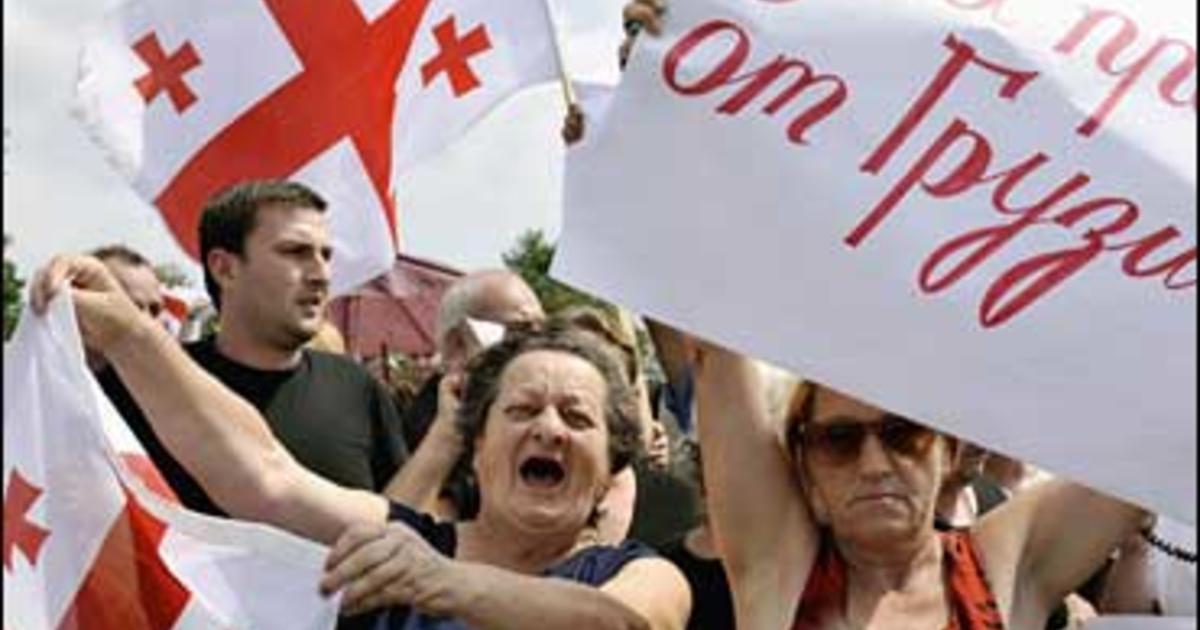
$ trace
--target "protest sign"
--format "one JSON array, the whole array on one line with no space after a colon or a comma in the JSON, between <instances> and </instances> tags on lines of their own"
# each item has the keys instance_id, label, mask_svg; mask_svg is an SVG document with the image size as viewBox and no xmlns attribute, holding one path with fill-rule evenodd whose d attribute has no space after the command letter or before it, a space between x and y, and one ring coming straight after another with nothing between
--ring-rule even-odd
<instances>
[{"instance_id":1,"label":"protest sign","mask_svg":"<svg viewBox=\"0 0 1200 630\"><path fill-rule=\"evenodd\" d=\"M1170 617L1126 616L1103 616L1097 617L1087 622L1082 626L1084 630L1195 630L1197 626L1197 619L1193 617Z\"/></svg>"},{"instance_id":2,"label":"protest sign","mask_svg":"<svg viewBox=\"0 0 1200 630\"><path fill-rule=\"evenodd\" d=\"M899 3L888 0L691 0L671 4L661 37L642 37L600 132L568 157L564 227L553 272L559 278L902 414L1194 523L1196 403L1195 10L1159 2L1064 3L944 0Z\"/></svg>"}]
</instances>

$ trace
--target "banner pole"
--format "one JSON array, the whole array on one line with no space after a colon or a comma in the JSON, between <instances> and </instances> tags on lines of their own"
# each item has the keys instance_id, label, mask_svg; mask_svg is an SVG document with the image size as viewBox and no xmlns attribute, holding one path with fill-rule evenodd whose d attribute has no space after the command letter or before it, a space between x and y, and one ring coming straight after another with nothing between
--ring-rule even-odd
<instances>
[{"instance_id":1,"label":"banner pole","mask_svg":"<svg viewBox=\"0 0 1200 630\"><path fill-rule=\"evenodd\" d=\"M559 70L559 81L564 100L568 109L577 103L572 83L567 71L558 24L555 13L551 4L551 0L542 0L551 29L555 55Z\"/></svg>"}]
</instances>

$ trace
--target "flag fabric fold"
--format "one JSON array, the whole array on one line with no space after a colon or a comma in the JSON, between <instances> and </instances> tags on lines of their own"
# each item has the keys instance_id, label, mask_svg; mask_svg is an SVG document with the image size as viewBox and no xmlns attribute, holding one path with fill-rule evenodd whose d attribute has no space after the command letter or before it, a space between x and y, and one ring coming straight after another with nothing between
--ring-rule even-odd
<instances>
[{"instance_id":1,"label":"flag fabric fold","mask_svg":"<svg viewBox=\"0 0 1200 630\"><path fill-rule=\"evenodd\" d=\"M390 268L397 240L394 174L445 148L502 100L523 88L560 75L552 21L545 0L398 0L344 0L219 3L214 0L133 0L116 11L82 48L73 112L115 166L142 197L155 205L178 243L194 258L198 257L197 222L205 200L216 191L246 179L289 178L311 185L330 202L330 221L335 253L332 282L335 293L342 293Z\"/></svg>"},{"instance_id":2,"label":"flag fabric fold","mask_svg":"<svg viewBox=\"0 0 1200 630\"><path fill-rule=\"evenodd\" d=\"M4 350L4 628L14 630L182 630L190 628L333 628L338 600L321 598L317 590L326 551L322 546L263 525L214 518L190 512L177 505L86 367L70 301L57 297L45 318L25 312L13 340Z\"/></svg>"}]
</instances>

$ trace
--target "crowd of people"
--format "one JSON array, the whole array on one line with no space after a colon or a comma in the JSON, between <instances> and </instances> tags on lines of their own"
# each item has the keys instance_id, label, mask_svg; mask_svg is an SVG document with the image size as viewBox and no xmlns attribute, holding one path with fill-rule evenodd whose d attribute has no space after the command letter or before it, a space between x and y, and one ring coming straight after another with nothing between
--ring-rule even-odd
<instances>
[{"instance_id":1,"label":"crowd of people","mask_svg":"<svg viewBox=\"0 0 1200 630\"><path fill-rule=\"evenodd\" d=\"M926 426L821 383L796 379L654 320L641 323L618 307L580 306L549 314L519 274L488 269L464 275L444 294L436 320L436 352L430 376L415 394L398 397L352 358L326 317L332 252L323 197L302 183L254 180L220 192L205 207L198 227L205 286L218 313L214 335L182 345L161 325L161 289L147 260L121 245L53 259L33 278L31 299L36 312L64 291L73 299L91 368L183 506L208 514L264 522L330 546L327 572L316 589L343 593L340 628L974 628L1056 628L1110 613L1195 615L1195 605L1164 584L1163 573L1190 576L1190 599L1195 595L1195 555L1156 543L1154 514ZM639 0L626 7L626 57L640 30L656 34L667 13L660 2ZM583 133L582 114L574 109L562 133L570 143Z\"/></svg>"}]
</instances>

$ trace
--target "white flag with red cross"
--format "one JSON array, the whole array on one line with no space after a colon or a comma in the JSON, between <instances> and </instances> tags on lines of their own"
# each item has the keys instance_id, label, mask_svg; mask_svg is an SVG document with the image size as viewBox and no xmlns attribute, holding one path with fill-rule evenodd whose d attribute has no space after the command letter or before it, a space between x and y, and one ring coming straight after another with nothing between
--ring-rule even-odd
<instances>
[{"instance_id":1,"label":"white flag with red cross","mask_svg":"<svg viewBox=\"0 0 1200 630\"><path fill-rule=\"evenodd\" d=\"M394 174L445 147L494 106L517 90L560 75L554 31L545 0L340 0L302 1L136 0L119 9L82 51L74 112L138 192L158 208L176 240L192 257L198 257L197 220L206 199L218 190L246 179L289 178L309 184L329 201L334 250L333 287L338 294L390 268L398 239Z\"/></svg>"},{"instance_id":2,"label":"white flag with red cross","mask_svg":"<svg viewBox=\"0 0 1200 630\"><path fill-rule=\"evenodd\" d=\"M210 517L186 511L175 502L86 367L70 302L58 297L45 318L25 312L12 342L4 348L3 586L4 600L3 627L7 630L153 630L281 628L328 629L336 622L337 600L321 598L317 588L326 551L322 546L262 525Z\"/></svg>"},{"instance_id":3,"label":"white flag with red cross","mask_svg":"<svg viewBox=\"0 0 1200 630\"><path fill-rule=\"evenodd\" d=\"M163 311L161 319L173 336L185 342L194 340L200 337L203 323L200 319L203 311L211 307L211 300L204 289L181 286L170 287L164 286L162 290L163 304Z\"/></svg>"}]
</instances>

